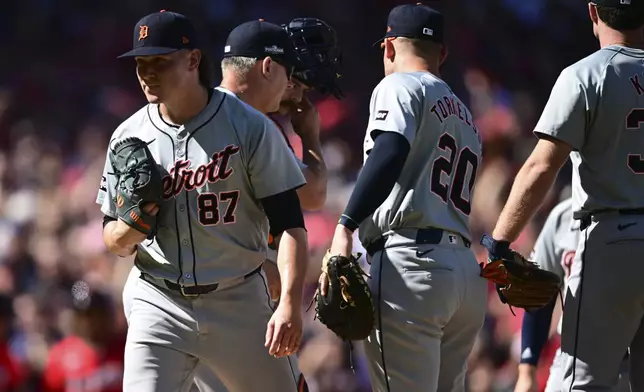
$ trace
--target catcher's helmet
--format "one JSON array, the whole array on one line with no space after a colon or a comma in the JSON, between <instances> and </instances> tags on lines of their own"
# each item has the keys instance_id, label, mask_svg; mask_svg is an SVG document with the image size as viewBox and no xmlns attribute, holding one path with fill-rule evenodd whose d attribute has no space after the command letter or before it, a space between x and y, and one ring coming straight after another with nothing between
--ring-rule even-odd
<instances>
[{"instance_id":1,"label":"catcher's helmet","mask_svg":"<svg viewBox=\"0 0 644 392\"><path fill-rule=\"evenodd\" d=\"M340 77L339 70L341 63L341 54L337 44L336 31L323 21L316 18L295 18L284 27L292 41L298 56L298 63L295 68L293 76L307 85L324 94L330 93L339 99L343 96L337 82Z\"/></svg>"}]
</instances>

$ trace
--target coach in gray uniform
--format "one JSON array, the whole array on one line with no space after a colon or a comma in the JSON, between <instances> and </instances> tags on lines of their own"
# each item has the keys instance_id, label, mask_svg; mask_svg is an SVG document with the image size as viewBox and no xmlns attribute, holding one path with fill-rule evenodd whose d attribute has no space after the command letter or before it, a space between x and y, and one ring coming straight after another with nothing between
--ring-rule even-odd
<instances>
[{"instance_id":1,"label":"coach in gray uniform","mask_svg":"<svg viewBox=\"0 0 644 392\"><path fill-rule=\"evenodd\" d=\"M573 164L572 196L574 217L580 221L580 239L569 277L563 315L561 348L564 371L560 381L564 390L589 391L608 391L617 385L621 360L630 345L630 379L632 390L644 391L644 285L641 280L644 273L644 163L644 72L644 0L596 0L588 5L594 33L602 49L563 70L554 86L549 100L534 131L539 140L534 150L516 177L510 195L492 235L496 242L494 252L503 251L516 239L542 202L569 154Z\"/></svg>"},{"instance_id":2,"label":"coach in gray uniform","mask_svg":"<svg viewBox=\"0 0 644 392\"><path fill-rule=\"evenodd\" d=\"M481 140L469 110L440 77L439 69L447 54L443 39L443 15L431 8L418 4L396 6L389 14L385 38L381 40L385 77L374 90L370 105L370 114L364 145L364 165L346 208L339 221L330 250L331 254L349 255L352 250L352 232L359 227L359 236L371 259L371 287L376 305L376 329L366 342L365 346L373 389L378 392L463 391L467 360L485 315L487 282L479 276L480 269L470 247L469 217L472 190L481 156ZM322 274L320 283L325 291L326 277Z\"/></svg>"},{"instance_id":3,"label":"coach in gray uniform","mask_svg":"<svg viewBox=\"0 0 644 392\"><path fill-rule=\"evenodd\" d=\"M127 318L129 326L125 354L124 392L185 391L192 383L194 371L198 363L208 365L230 392L261 391L280 392L301 390L303 382L294 359L287 356L297 351L302 335L301 305L308 250L303 219L296 190L306 182L286 143L272 122L262 114L234 97L200 84L198 71L201 56L193 26L184 16L169 12L159 12L144 17L137 23L134 33L134 49L122 56L136 59L138 80L149 103L119 126L111 138L110 145L126 137L137 137L147 142L157 164L166 171L163 181L164 201L161 206L146 206L147 214L158 214L158 226L154 237L147 239L117 218L114 198L117 178L112 173L112 165L108 156L97 201L106 217L104 240L109 250L122 257L136 252L135 265L141 273L133 282L129 281ZM273 312L261 268L266 253L269 225L274 234L282 237L277 261L283 288L278 308ZM277 93L284 91L293 54L288 47L275 55L281 58L266 65L270 88ZM247 376L249 362L254 365L253 376Z\"/></svg>"},{"instance_id":4,"label":"coach in gray uniform","mask_svg":"<svg viewBox=\"0 0 644 392\"><path fill-rule=\"evenodd\" d=\"M283 27L263 20L256 20L243 23L233 29L226 40L221 66L223 78L221 84L216 89L238 98L265 114L277 112L286 98L295 88L296 81L291 78L285 92L278 94L265 87L268 82L265 76L265 61L270 61L277 47L291 46L295 50L292 40ZM303 161L297 160L306 180L306 184L297 190L301 206L306 210L314 210L322 207L326 198L326 185L327 181L326 166L322 156L322 149L319 137L319 116L314 106L310 103L297 117L300 134L308 136L303 138ZM274 301L278 299L280 290L279 275L275 265L277 239L271 237L267 259L263 268L268 280L270 293ZM315 48L311 47L307 53L313 57L316 53ZM269 116L281 131L283 126ZM297 66L302 64L298 59Z\"/></svg>"}]
</instances>

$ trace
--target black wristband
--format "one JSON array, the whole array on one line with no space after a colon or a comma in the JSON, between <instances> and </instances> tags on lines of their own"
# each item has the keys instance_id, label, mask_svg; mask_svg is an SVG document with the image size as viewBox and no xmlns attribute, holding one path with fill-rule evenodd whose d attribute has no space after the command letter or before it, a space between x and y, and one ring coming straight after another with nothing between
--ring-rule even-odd
<instances>
[{"instance_id":1,"label":"black wristband","mask_svg":"<svg viewBox=\"0 0 644 392\"><path fill-rule=\"evenodd\" d=\"M359 224L354 220L350 217L344 214L342 214L337 223L344 226L352 232L359 228Z\"/></svg>"},{"instance_id":2,"label":"black wristband","mask_svg":"<svg viewBox=\"0 0 644 392\"><path fill-rule=\"evenodd\" d=\"M506 241L498 241L494 239L490 236L484 234L480 240L480 244L484 246L488 250L489 254L492 258L499 259L504 257L508 254L510 247L510 242Z\"/></svg>"}]
</instances>

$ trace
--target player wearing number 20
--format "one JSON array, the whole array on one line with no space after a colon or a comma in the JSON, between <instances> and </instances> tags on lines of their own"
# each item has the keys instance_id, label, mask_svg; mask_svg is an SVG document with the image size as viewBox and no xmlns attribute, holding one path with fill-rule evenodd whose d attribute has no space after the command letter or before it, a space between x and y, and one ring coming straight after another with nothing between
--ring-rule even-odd
<instances>
[{"instance_id":1,"label":"player wearing number 20","mask_svg":"<svg viewBox=\"0 0 644 392\"><path fill-rule=\"evenodd\" d=\"M371 287L377 315L376 327L365 346L374 392L463 391L467 358L484 319L487 287L470 247L471 236L468 225L473 187L481 159L481 138L468 109L441 78L439 69L447 54L443 31L444 21L442 13L421 4L396 6L389 14L385 37L378 43L382 46L385 77L373 91L370 106L370 116L364 142L365 163L348 203L339 221L330 249L332 255L348 255L351 251L351 232L359 227L360 239L371 259ZM322 288L326 281L322 273Z\"/></svg>"}]
</instances>

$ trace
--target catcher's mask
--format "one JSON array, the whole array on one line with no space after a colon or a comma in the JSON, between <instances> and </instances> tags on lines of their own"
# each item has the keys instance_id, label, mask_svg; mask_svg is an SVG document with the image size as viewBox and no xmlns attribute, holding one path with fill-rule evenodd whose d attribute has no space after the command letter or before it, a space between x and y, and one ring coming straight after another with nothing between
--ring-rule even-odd
<instances>
[{"instance_id":1,"label":"catcher's mask","mask_svg":"<svg viewBox=\"0 0 644 392\"><path fill-rule=\"evenodd\" d=\"M297 79L308 86L325 95L330 93L337 98L344 97L338 85L338 79L340 78L341 56L340 50L337 44L337 35L334 29L320 19L314 18L296 18L283 27L287 32L295 48L298 59L293 75Z\"/></svg>"}]
</instances>

